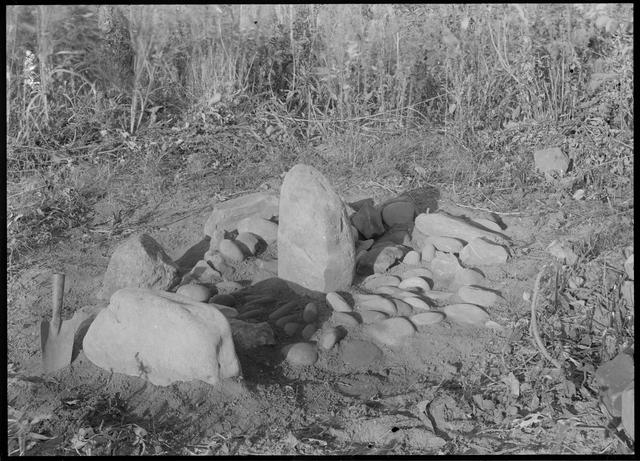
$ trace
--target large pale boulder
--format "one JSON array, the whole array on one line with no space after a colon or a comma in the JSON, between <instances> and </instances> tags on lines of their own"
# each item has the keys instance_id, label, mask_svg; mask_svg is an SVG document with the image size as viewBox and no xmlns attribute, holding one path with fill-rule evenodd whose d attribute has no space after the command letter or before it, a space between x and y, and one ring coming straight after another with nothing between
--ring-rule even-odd
<instances>
[{"instance_id":1,"label":"large pale boulder","mask_svg":"<svg viewBox=\"0 0 640 461\"><path fill-rule=\"evenodd\" d=\"M134 234L116 248L109 262L103 281L103 286L97 294L98 299L108 300L113 293L122 288L129 287L151 288L161 290L167 290L176 285L179 281L178 267L165 252L159 243L147 234Z\"/></svg>"},{"instance_id":2,"label":"large pale boulder","mask_svg":"<svg viewBox=\"0 0 640 461\"><path fill-rule=\"evenodd\" d=\"M278 277L293 282L307 289L325 292L340 290L350 287L354 274L355 252L351 227L344 203L324 176L313 167L301 164L293 167L285 176L280 197L278 236Z\"/></svg>"},{"instance_id":3,"label":"large pale boulder","mask_svg":"<svg viewBox=\"0 0 640 461\"><path fill-rule=\"evenodd\" d=\"M229 323L225 316L212 305L198 302L174 293L138 288L124 288L113 294L108 307L99 313L89 328L83 340L84 353L91 362L104 369L129 375L142 377L157 385L165 386L177 381L201 380L214 385L222 379L239 375L240 367L236 354Z\"/></svg>"},{"instance_id":4,"label":"large pale boulder","mask_svg":"<svg viewBox=\"0 0 640 461\"><path fill-rule=\"evenodd\" d=\"M268 220L278 215L279 201L277 194L270 192L258 192L233 199L217 204L211 213L205 224L204 231L205 235L213 237L215 232L231 231L237 229L238 223L244 219L250 217L254 217L263 218Z\"/></svg>"},{"instance_id":5,"label":"large pale boulder","mask_svg":"<svg viewBox=\"0 0 640 461\"><path fill-rule=\"evenodd\" d=\"M501 244L506 244L510 240L505 235L476 225L474 222L442 212L427 214L419 214L415 220L415 227L423 234L434 237L448 237L457 238L462 240L468 242L474 238L482 237L494 242Z\"/></svg>"}]
</instances>

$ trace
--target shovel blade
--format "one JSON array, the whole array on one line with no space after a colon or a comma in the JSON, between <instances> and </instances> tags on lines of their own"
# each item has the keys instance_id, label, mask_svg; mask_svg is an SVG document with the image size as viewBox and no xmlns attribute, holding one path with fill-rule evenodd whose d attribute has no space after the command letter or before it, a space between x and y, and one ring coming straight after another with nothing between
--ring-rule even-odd
<instances>
[{"instance_id":1,"label":"shovel blade","mask_svg":"<svg viewBox=\"0 0 640 461\"><path fill-rule=\"evenodd\" d=\"M41 341L42 349L43 369L46 374L63 368L72 362L74 348L74 344L78 342L76 335L81 328L83 335L88 327L87 321L92 319L96 314L84 312L78 312L69 320L62 321L59 331L56 333L51 331L49 322L43 321L41 324Z\"/></svg>"}]
</instances>

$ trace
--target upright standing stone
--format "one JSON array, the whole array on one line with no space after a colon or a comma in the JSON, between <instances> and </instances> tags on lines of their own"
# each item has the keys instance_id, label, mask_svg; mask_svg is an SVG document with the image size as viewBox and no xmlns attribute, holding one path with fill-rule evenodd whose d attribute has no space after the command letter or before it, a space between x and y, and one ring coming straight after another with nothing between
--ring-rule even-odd
<instances>
[{"instance_id":1,"label":"upright standing stone","mask_svg":"<svg viewBox=\"0 0 640 461\"><path fill-rule=\"evenodd\" d=\"M278 241L278 277L296 283L308 289L327 292L345 289L350 286L353 278L355 259L355 252L351 228L345 205L324 176L313 167L301 164L295 166L286 174L281 191L279 214Z\"/></svg>"}]
</instances>

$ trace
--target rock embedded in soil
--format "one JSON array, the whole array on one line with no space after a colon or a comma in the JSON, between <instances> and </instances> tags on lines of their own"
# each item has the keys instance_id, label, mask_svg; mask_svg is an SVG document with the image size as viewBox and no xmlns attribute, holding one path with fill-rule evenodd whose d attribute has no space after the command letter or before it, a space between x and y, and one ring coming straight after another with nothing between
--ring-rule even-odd
<instances>
[{"instance_id":1,"label":"rock embedded in soil","mask_svg":"<svg viewBox=\"0 0 640 461\"><path fill-rule=\"evenodd\" d=\"M437 250L446 253L459 253L463 248L466 242L456 238L440 236L438 237L429 237L428 242L432 244Z\"/></svg>"},{"instance_id":2,"label":"rock embedded in soil","mask_svg":"<svg viewBox=\"0 0 640 461\"><path fill-rule=\"evenodd\" d=\"M458 217L442 212L428 214L421 214L416 217L415 226L424 234L434 237L440 236L458 238L464 241L468 242L475 238L482 237L500 244L508 244L508 239L505 235L476 226L472 223L462 218Z\"/></svg>"},{"instance_id":3,"label":"rock embedded in soil","mask_svg":"<svg viewBox=\"0 0 640 461\"><path fill-rule=\"evenodd\" d=\"M177 289L176 293L180 295L185 296L195 301L202 302L207 302L211 295L211 289L205 285L190 283L192 284L182 285Z\"/></svg>"},{"instance_id":4,"label":"rock embedded in soil","mask_svg":"<svg viewBox=\"0 0 640 461\"><path fill-rule=\"evenodd\" d=\"M489 314L482 308L473 304L462 303L458 304L454 304L448 305L443 308L443 311L447 318L449 320L461 325L468 325L482 327L489 319Z\"/></svg>"},{"instance_id":5,"label":"rock embedded in soil","mask_svg":"<svg viewBox=\"0 0 640 461\"><path fill-rule=\"evenodd\" d=\"M322 333L318 342L319 347L325 350L329 350L338 342L347 335L347 330L340 326L336 327L331 327Z\"/></svg>"},{"instance_id":6,"label":"rock embedded in soil","mask_svg":"<svg viewBox=\"0 0 640 461\"><path fill-rule=\"evenodd\" d=\"M129 287L149 288L160 290L168 290L180 282L180 278L177 266L166 253L160 244L147 234L135 234L128 238L117 247L112 255L103 279L103 284L96 296L102 300L108 300L114 292L122 288Z\"/></svg>"},{"instance_id":7,"label":"rock embedded in soil","mask_svg":"<svg viewBox=\"0 0 640 461\"><path fill-rule=\"evenodd\" d=\"M415 205L409 201L401 200L393 201L384 205L381 212L383 221L389 228L399 224L412 224L416 213Z\"/></svg>"},{"instance_id":8,"label":"rock embedded in soil","mask_svg":"<svg viewBox=\"0 0 640 461\"><path fill-rule=\"evenodd\" d=\"M396 308L397 315L400 316L409 317L414 314L414 310L413 307L404 301L399 299L394 299L392 300Z\"/></svg>"},{"instance_id":9,"label":"rock embedded in soil","mask_svg":"<svg viewBox=\"0 0 640 461\"><path fill-rule=\"evenodd\" d=\"M278 230L278 224L268 219L265 219L258 216L250 216L240 221L237 226L238 233L250 233L259 237L268 244L272 244L277 240Z\"/></svg>"},{"instance_id":10,"label":"rock embedded in soil","mask_svg":"<svg viewBox=\"0 0 640 461\"><path fill-rule=\"evenodd\" d=\"M317 325L313 324L307 324L303 329L301 333L302 338L306 341L309 341L313 336L318 329Z\"/></svg>"},{"instance_id":11,"label":"rock embedded in soil","mask_svg":"<svg viewBox=\"0 0 640 461\"><path fill-rule=\"evenodd\" d=\"M210 305L189 300L183 296L161 291L138 288L124 288L113 294L109 306L98 314L86 333L83 342L84 353L89 360L103 369L139 377L142 369L144 377L154 384L165 386L177 381L201 380L210 384L217 384L221 379L240 375L240 366L236 354L229 322L221 312Z\"/></svg>"},{"instance_id":12,"label":"rock embedded in soil","mask_svg":"<svg viewBox=\"0 0 640 461\"><path fill-rule=\"evenodd\" d=\"M405 255L403 259L403 263L409 265L417 265L420 263L421 257L420 253L414 250L413 250L411 251L410 251Z\"/></svg>"},{"instance_id":13,"label":"rock embedded in soil","mask_svg":"<svg viewBox=\"0 0 640 461\"><path fill-rule=\"evenodd\" d=\"M236 229L239 222L244 218L256 216L261 218L268 219L278 215L279 211L279 200L277 194L268 192L257 192L216 204L205 224L204 229L205 235L213 236L215 231L231 231Z\"/></svg>"},{"instance_id":14,"label":"rock embedded in soil","mask_svg":"<svg viewBox=\"0 0 640 461\"><path fill-rule=\"evenodd\" d=\"M317 349L314 343L306 342L300 342L294 344L285 346L282 350L288 363L294 366L306 366L313 365L318 359Z\"/></svg>"},{"instance_id":15,"label":"rock embedded in soil","mask_svg":"<svg viewBox=\"0 0 640 461\"><path fill-rule=\"evenodd\" d=\"M412 290L416 288L423 293L429 291L432 287L432 282L431 284L425 279L417 276L403 279L397 287L404 290Z\"/></svg>"},{"instance_id":16,"label":"rock embedded in soil","mask_svg":"<svg viewBox=\"0 0 640 461\"><path fill-rule=\"evenodd\" d=\"M249 232L242 232L237 235L235 242L240 248L246 256L255 256L258 248L259 241L257 236Z\"/></svg>"},{"instance_id":17,"label":"rock embedded in soil","mask_svg":"<svg viewBox=\"0 0 640 461\"><path fill-rule=\"evenodd\" d=\"M209 299L210 303L231 307L235 307L238 301L232 295L228 294L216 294Z\"/></svg>"},{"instance_id":18,"label":"rock embedded in soil","mask_svg":"<svg viewBox=\"0 0 640 461\"><path fill-rule=\"evenodd\" d=\"M424 262L428 263L432 262L436 255L436 250L435 246L431 243L430 242L426 242L423 246L421 252L421 260Z\"/></svg>"},{"instance_id":19,"label":"rock embedded in soil","mask_svg":"<svg viewBox=\"0 0 640 461\"><path fill-rule=\"evenodd\" d=\"M534 151L534 161L536 170L537 170L543 173L550 173L554 171L559 172L562 174L566 173L570 160L568 156L562 152L560 148L556 147L541 149Z\"/></svg>"},{"instance_id":20,"label":"rock embedded in soil","mask_svg":"<svg viewBox=\"0 0 640 461\"><path fill-rule=\"evenodd\" d=\"M383 312L392 315L396 315L395 306L392 301L382 296L376 295L355 294L354 296L355 306L360 310L373 310Z\"/></svg>"},{"instance_id":21,"label":"rock embedded in soil","mask_svg":"<svg viewBox=\"0 0 640 461\"><path fill-rule=\"evenodd\" d=\"M285 176L281 192L278 234L278 277L296 283L307 289L320 291L324 293L348 288L353 281L355 261L355 251L351 229L344 202L333 189L327 179L316 169L307 165L297 164Z\"/></svg>"},{"instance_id":22,"label":"rock embedded in soil","mask_svg":"<svg viewBox=\"0 0 640 461\"><path fill-rule=\"evenodd\" d=\"M364 328L364 333L377 342L392 347L396 347L405 343L406 339L416 332L415 326L407 319L403 317L397 317L378 322L374 324L366 325Z\"/></svg>"},{"instance_id":23,"label":"rock embedded in soil","mask_svg":"<svg viewBox=\"0 0 640 461\"><path fill-rule=\"evenodd\" d=\"M465 302L475 304L484 307L490 307L496 304L498 300L503 299L500 295L493 291L481 287L473 286L461 286L458 291L457 294L460 299Z\"/></svg>"},{"instance_id":24,"label":"rock embedded in soil","mask_svg":"<svg viewBox=\"0 0 640 461\"><path fill-rule=\"evenodd\" d=\"M440 322L445 319L445 314L435 311L428 312L424 312L414 315L410 317L411 322L415 325L430 325L435 324Z\"/></svg>"},{"instance_id":25,"label":"rock embedded in soil","mask_svg":"<svg viewBox=\"0 0 640 461\"><path fill-rule=\"evenodd\" d=\"M357 327L360 323L359 318L355 316L360 314L355 313L337 312L334 311L331 316L330 321L335 324L340 325L347 327Z\"/></svg>"},{"instance_id":26,"label":"rock embedded in soil","mask_svg":"<svg viewBox=\"0 0 640 461\"><path fill-rule=\"evenodd\" d=\"M291 322L284 325L283 330L286 335L291 337L293 336L302 328L302 324L294 322Z\"/></svg>"},{"instance_id":27,"label":"rock embedded in soil","mask_svg":"<svg viewBox=\"0 0 640 461\"><path fill-rule=\"evenodd\" d=\"M329 306L336 312L352 312L353 310L345 300L339 294L334 292L331 292L326 294L326 301Z\"/></svg>"},{"instance_id":28,"label":"rock embedded in soil","mask_svg":"<svg viewBox=\"0 0 640 461\"><path fill-rule=\"evenodd\" d=\"M410 269L402 273L400 277L402 281L403 280L413 277L420 277L432 280L433 279L433 275L432 271L426 268L419 267L419 268Z\"/></svg>"},{"instance_id":29,"label":"rock embedded in soil","mask_svg":"<svg viewBox=\"0 0 640 461\"><path fill-rule=\"evenodd\" d=\"M364 279L362 283L363 287L368 290L374 290L379 287L384 286L398 286L400 282L399 278L393 275L372 274Z\"/></svg>"},{"instance_id":30,"label":"rock embedded in soil","mask_svg":"<svg viewBox=\"0 0 640 461\"><path fill-rule=\"evenodd\" d=\"M431 262L431 268L433 275L437 278L445 279L454 277L457 272L463 269L457 257L451 254L436 252L436 256Z\"/></svg>"},{"instance_id":31,"label":"rock embedded in soil","mask_svg":"<svg viewBox=\"0 0 640 461\"><path fill-rule=\"evenodd\" d=\"M303 311L303 320L307 323L312 323L316 321L318 317L319 312L318 307L315 303L311 302L305 306L305 307Z\"/></svg>"},{"instance_id":32,"label":"rock embedded in soil","mask_svg":"<svg viewBox=\"0 0 640 461\"><path fill-rule=\"evenodd\" d=\"M460 253L460 260L467 265L497 265L506 263L508 256L508 252L503 246L495 244L480 238L476 238L469 241L469 242Z\"/></svg>"},{"instance_id":33,"label":"rock embedded in soil","mask_svg":"<svg viewBox=\"0 0 640 461\"><path fill-rule=\"evenodd\" d=\"M253 323L232 319L230 322L234 342L239 349L248 350L256 347L274 345L276 344L275 336L272 328L267 322Z\"/></svg>"},{"instance_id":34,"label":"rock embedded in soil","mask_svg":"<svg viewBox=\"0 0 640 461\"><path fill-rule=\"evenodd\" d=\"M240 247L233 241L228 239L224 239L219 243L218 250L226 260L236 262L240 262L244 260L244 254Z\"/></svg>"},{"instance_id":35,"label":"rock embedded in soil","mask_svg":"<svg viewBox=\"0 0 640 461\"><path fill-rule=\"evenodd\" d=\"M339 354L342 361L348 368L363 369L367 369L368 368L383 357L382 351L374 344L368 341L356 340L344 341L340 344Z\"/></svg>"},{"instance_id":36,"label":"rock embedded in soil","mask_svg":"<svg viewBox=\"0 0 640 461\"><path fill-rule=\"evenodd\" d=\"M364 310L360 312L363 324L369 324L377 322L386 319L390 316L386 313L374 310Z\"/></svg>"},{"instance_id":37,"label":"rock embedded in soil","mask_svg":"<svg viewBox=\"0 0 640 461\"><path fill-rule=\"evenodd\" d=\"M380 211L371 203L364 203L355 214L351 215L351 222L362 235L367 239L375 238L383 234L385 231L382 221Z\"/></svg>"}]
</instances>

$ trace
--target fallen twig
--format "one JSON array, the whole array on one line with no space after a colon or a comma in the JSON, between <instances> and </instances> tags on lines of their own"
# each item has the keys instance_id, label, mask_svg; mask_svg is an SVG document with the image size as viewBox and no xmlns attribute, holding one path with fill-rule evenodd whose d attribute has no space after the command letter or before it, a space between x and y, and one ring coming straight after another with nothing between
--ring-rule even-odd
<instances>
[{"instance_id":1,"label":"fallen twig","mask_svg":"<svg viewBox=\"0 0 640 461\"><path fill-rule=\"evenodd\" d=\"M545 269L549 266L545 265L540 271L536 279L531 304L531 311L530 332L534 339L536 346L542 355L556 367L561 368L561 363L552 357L547 351L543 343L539 334L536 317L536 303L539 292L541 279Z\"/></svg>"},{"instance_id":2,"label":"fallen twig","mask_svg":"<svg viewBox=\"0 0 640 461\"><path fill-rule=\"evenodd\" d=\"M453 202L455 205L460 207L478 210L499 215L521 215L525 213L519 212L501 212L495 211L485 208L466 205L455 202Z\"/></svg>"}]
</instances>

